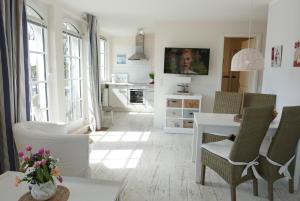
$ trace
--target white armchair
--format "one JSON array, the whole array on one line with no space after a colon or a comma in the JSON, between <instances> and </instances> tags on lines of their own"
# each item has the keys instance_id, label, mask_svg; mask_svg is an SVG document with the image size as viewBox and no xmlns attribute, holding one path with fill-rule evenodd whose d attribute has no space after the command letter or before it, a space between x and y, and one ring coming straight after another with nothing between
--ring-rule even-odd
<instances>
[{"instance_id":1,"label":"white armchair","mask_svg":"<svg viewBox=\"0 0 300 201\"><path fill-rule=\"evenodd\" d=\"M63 176L86 177L90 176L89 157L89 139L88 135L80 134L68 134L67 131L66 126L53 123L37 122L21 122L23 123L18 123L13 126L13 131L14 137L16 144L18 150L24 150L26 145L31 144L34 152L41 147L44 147L51 150L51 152L55 158L59 158L59 167Z\"/></svg>"}]
</instances>

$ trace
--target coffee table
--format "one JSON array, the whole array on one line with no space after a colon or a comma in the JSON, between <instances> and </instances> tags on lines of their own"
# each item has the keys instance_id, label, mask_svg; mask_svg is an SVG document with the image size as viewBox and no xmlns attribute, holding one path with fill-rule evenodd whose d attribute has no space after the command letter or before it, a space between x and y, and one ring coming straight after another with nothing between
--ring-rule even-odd
<instances>
[{"instance_id":1,"label":"coffee table","mask_svg":"<svg viewBox=\"0 0 300 201\"><path fill-rule=\"evenodd\" d=\"M72 201L118 201L122 188L122 183L118 182L102 180L82 178L70 177L63 177L64 181L62 185L66 186L70 191L70 195L69 200ZM9 171L0 176L0 200L6 200L4 201L12 200L17 201L24 193L28 192L28 185L25 183L21 183L18 188L14 186L15 177L24 175L22 173Z\"/></svg>"}]
</instances>

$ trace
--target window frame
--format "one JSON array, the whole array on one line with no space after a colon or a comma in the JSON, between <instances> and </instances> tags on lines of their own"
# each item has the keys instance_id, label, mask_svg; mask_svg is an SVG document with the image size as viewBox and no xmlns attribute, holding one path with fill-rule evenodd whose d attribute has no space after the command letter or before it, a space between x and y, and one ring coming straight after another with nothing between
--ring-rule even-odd
<instances>
[{"instance_id":1,"label":"window frame","mask_svg":"<svg viewBox=\"0 0 300 201\"><path fill-rule=\"evenodd\" d=\"M99 58L100 56L99 61L100 61L99 64L100 81L103 82L107 81L108 67L107 57L108 51L107 52L108 46L107 48L108 43L107 45L108 42L106 38L102 36L100 36L99 51ZM104 50L102 54L101 44L101 41L104 41ZM101 56L103 53L104 62L104 66L101 65ZM102 67L103 69L103 75L102 72Z\"/></svg>"},{"instance_id":2,"label":"window frame","mask_svg":"<svg viewBox=\"0 0 300 201\"><path fill-rule=\"evenodd\" d=\"M65 100L66 106L66 111L65 113L67 122L73 122L83 118L83 81L82 54L82 42L83 44L82 38L78 29L74 24L68 22L64 22L63 25L67 23L68 24L69 24L79 32L75 33L75 32L63 28L63 37L68 37L68 41L69 55L66 55L64 50L63 52L64 64L65 65L67 59L70 61L69 78L66 78L64 74L64 90L65 98L67 97L66 94L66 82L70 83L70 96L73 97L73 82L77 80L80 84L79 91L80 89L80 98L76 99L71 98L71 106L72 110L71 110L73 115L70 117L74 117L72 118L68 118L68 106L69 101L67 99ZM79 40L78 45L78 49L79 55L77 56L73 56L72 53L72 44L71 39L72 37L77 39ZM77 78L73 78L73 67L72 69L73 60L78 60L79 68L79 73L81 75ZM74 109L73 104L77 102L79 102L80 110L80 117L75 119L74 116Z\"/></svg>"},{"instance_id":3,"label":"window frame","mask_svg":"<svg viewBox=\"0 0 300 201\"><path fill-rule=\"evenodd\" d=\"M30 83L30 89L31 99L33 96L33 87L34 85L45 84L45 95L46 101L45 99L46 107L44 108L39 108L42 112L46 111L46 122L48 122L50 117L49 112L49 90L48 69L48 65L47 61L48 57L48 49L47 42L48 34L47 36L48 30L44 19L42 16L36 9L29 5L25 5L27 6L25 7L30 9L37 14L40 18L34 17L30 15L27 16L27 26L31 25L36 26L37 26L42 29L42 33L43 51L33 51L28 48L30 71L33 69L31 69L30 60L30 55L32 54L41 55L43 56L44 74L44 80L42 81L33 81L31 75L30 76L29 85ZM34 121L34 117L32 105L31 106L31 116ZM28 40L29 42L29 38L28 36Z\"/></svg>"}]
</instances>

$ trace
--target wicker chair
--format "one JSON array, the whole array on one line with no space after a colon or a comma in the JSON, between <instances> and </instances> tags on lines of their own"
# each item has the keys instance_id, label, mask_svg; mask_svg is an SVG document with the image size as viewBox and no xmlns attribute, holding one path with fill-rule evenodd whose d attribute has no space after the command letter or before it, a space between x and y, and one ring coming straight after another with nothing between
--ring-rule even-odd
<instances>
[{"instance_id":1,"label":"wicker chair","mask_svg":"<svg viewBox=\"0 0 300 201\"><path fill-rule=\"evenodd\" d=\"M273 183L279 179L285 177L289 178L289 192L292 193L294 192L293 181L293 176L295 166L295 162L294 158L297 145L300 138L300 106L294 107L284 107L281 119L280 124L268 150L267 153L260 153L259 164L258 170L261 176L268 182L268 186L269 200L273 201ZM286 166L287 171L283 171ZM283 169L280 170L281 166Z\"/></svg>"},{"instance_id":2,"label":"wicker chair","mask_svg":"<svg viewBox=\"0 0 300 201\"><path fill-rule=\"evenodd\" d=\"M215 94L215 99L214 104L213 113L218 113L235 114L239 114L240 112L241 107L242 103L243 95L242 93L228 92L223 92L217 91Z\"/></svg>"},{"instance_id":3,"label":"wicker chair","mask_svg":"<svg viewBox=\"0 0 300 201\"><path fill-rule=\"evenodd\" d=\"M270 94L251 93L244 93L243 106L243 108L248 107L264 106L269 105L273 105L275 109L276 103L276 95Z\"/></svg>"},{"instance_id":4,"label":"wicker chair","mask_svg":"<svg viewBox=\"0 0 300 201\"><path fill-rule=\"evenodd\" d=\"M244 111L244 117L241 123L239 133L234 141L226 140L204 144L202 146L202 155L201 182L203 186L205 182L205 172L206 166L208 166L223 178L231 187L231 200L236 201L236 187L240 184L248 180L253 180L253 192L256 196L258 190L257 183L257 179L258 175L255 168L257 164L256 160L258 159L260 146L264 138L272 119L273 106L264 106L264 107L246 108Z\"/></svg>"},{"instance_id":5,"label":"wicker chair","mask_svg":"<svg viewBox=\"0 0 300 201\"><path fill-rule=\"evenodd\" d=\"M243 95L242 93L226 92L217 91L215 94L215 98L213 112L216 113L235 114L239 114L241 108ZM226 135L224 136L219 134L205 133L203 135L203 143L206 143L219 141L232 138L230 134L230 136Z\"/></svg>"}]
</instances>

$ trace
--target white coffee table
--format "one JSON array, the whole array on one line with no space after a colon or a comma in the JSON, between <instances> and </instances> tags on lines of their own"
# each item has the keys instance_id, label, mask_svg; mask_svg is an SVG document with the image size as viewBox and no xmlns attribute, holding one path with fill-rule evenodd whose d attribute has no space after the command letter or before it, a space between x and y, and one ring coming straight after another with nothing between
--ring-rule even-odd
<instances>
[{"instance_id":1,"label":"white coffee table","mask_svg":"<svg viewBox=\"0 0 300 201\"><path fill-rule=\"evenodd\" d=\"M70 195L69 200L72 201L118 201L120 193L122 189L122 182L107 181L103 180L90 179L71 177L63 177L64 181L62 185L66 186L70 191ZM24 193L28 192L28 185L25 183L21 183L18 188L14 186L15 176L22 176L22 173L8 171L0 176L0 200L6 200L4 201L12 200L17 201Z\"/></svg>"}]
</instances>

